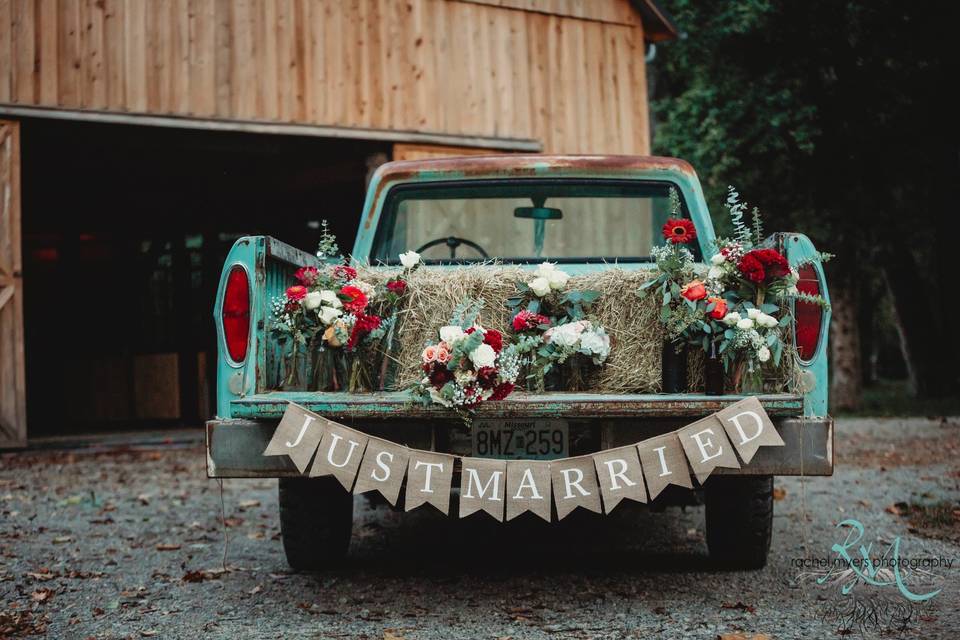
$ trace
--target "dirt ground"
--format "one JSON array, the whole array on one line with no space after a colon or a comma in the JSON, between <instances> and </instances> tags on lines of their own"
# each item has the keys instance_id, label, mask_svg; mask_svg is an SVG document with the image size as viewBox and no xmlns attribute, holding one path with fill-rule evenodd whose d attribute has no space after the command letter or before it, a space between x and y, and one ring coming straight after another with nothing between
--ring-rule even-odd
<instances>
[{"instance_id":1,"label":"dirt ground","mask_svg":"<svg viewBox=\"0 0 960 640\"><path fill-rule=\"evenodd\" d=\"M43 636L54 638L407 638L826 638L835 636L957 638L960 607L960 419L844 419L837 424L837 469L833 478L777 478L774 540L767 568L756 573L715 570L707 556L702 508L669 509L660 514L627 504L608 517L582 517L552 525L523 522L502 526L478 514L462 522L426 509L403 515L357 497L354 533L347 567L320 575L295 574L287 568L280 542L275 481L224 481L222 520L220 484L205 477L202 447L195 444L84 451L38 451L0 456L0 637ZM874 558L900 537L899 558L922 565L902 569L903 580L914 593L942 590L919 606L911 603L893 586L857 585L849 596L840 594L851 574L816 582L828 571L811 563L834 558L830 545L843 540L835 525L847 517L861 521ZM877 579L893 579L888 568Z\"/></svg>"}]
</instances>

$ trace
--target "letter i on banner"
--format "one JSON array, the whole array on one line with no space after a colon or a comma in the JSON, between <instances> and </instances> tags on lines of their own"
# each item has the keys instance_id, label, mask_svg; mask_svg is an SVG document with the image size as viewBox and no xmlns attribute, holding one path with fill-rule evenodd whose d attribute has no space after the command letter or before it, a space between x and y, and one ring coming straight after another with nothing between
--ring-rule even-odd
<instances>
[{"instance_id":1,"label":"letter i on banner","mask_svg":"<svg viewBox=\"0 0 960 640\"><path fill-rule=\"evenodd\" d=\"M722 424L733 445L737 450L745 464L749 464L760 446L784 446L784 442L757 397L749 397L734 404L715 414Z\"/></svg>"},{"instance_id":2,"label":"letter i on banner","mask_svg":"<svg viewBox=\"0 0 960 640\"><path fill-rule=\"evenodd\" d=\"M510 460L506 462L507 471L506 488L506 520L508 521L529 510L546 521L551 522L551 486L550 463L545 461L519 460Z\"/></svg>"},{"instance_id":3,"label":"letter i on banner","mask_svg":"<svg viewBox=\"0 0 960 640\"><path fill-rule=\"evenodd\" d=\"M557 509L558 520L561 520L578 506L585 508L596 513L602 513L602 507L595 467L592 456L581 456L551 461L550 466L554 499Z\"/></svg>"},{"instance_id":4,"label":"letter i on banner","mask_svg":"<svg viewBox=\"0 0 960 640\"><path fill-rule=\"evenodd\" d=\"M409 451L406 447L370 436L359 470L353 492L359 494L374 490L378 490L392 506L396 506L403 480L406 474L409 456Z\"/></svg>"},{"instance_id":5,"label":"letter i on banner","mask_svg":"<svg viewBox=\"0 0 960 640\"><path fill-rule=\"evenodd\" d=\"M406 493L405 498L405 511L409 511L423 504L428 503L434 506L445 514L449 514L450 494L455 456L440 453L411 450L408 464Z\"/></svg>"},{"instance_id":6,"label":"letter i on banner","mask_svg":"<svg viewBox=\"0 0 960 640\"><path fill-rule=\"evenodd\" d=\"M624 498L643 503L647 503L647 494L645 489L641 464L636 445L622 447L603 451L592 456L596 467L605 513L609 514Z\"/></svg>"},{"instance_id":7,"label":"letter i on banner","mask_svg":"<svg viewBox=\"0 0 960 640\"><path fill-rule=\"evenodd\" d=\"M333 475L347 490L351 490L359 469L369 437L362 433L340 424L327 421L323 437L320 443L314 463L308 476L315 477Z\"/></svg>"},{"instance_id":8,"label":"letter i on banner","mask_svg":"<svg viewBox=\"0 0 960 640\"><path fill-rule=\"evenodd\" d=\"M506 482L506 461L469 457L461 459L461 481L459 511L459 517L463 518L477 511L481 510L486 512L497 520L502 522L504 518L504 501Z\"/></svg>"},{"instance_id":9,"label":"letter i on banner","mask_svg":"<svg viewBox=\"0 0 960 640\"><path fill-rule=\"evenodd\" d=\"M698 482L702 485L716 467L722 467L739 469L740 466L732 447L724 432L724 428L714 414L676 431Z\"/></svg>"},{"instance_id":10,"label":"letter i on banner","mask_svg":"<svg viewBox=\"0 0 960 640\"><path fill-rule=\"evenodd\" d=\"M669 433L643 441L637 445L638 452L647 486L650 500L655 499L667 485L672 484L687 488L694 488L684 453L676 433Z\"/></svg>"},{"instance_id":11,"label":"letter i on banner","mask_svg":"<svg viewBox=\"0 0 960 640\"><path fill-rule=\"evenodd\" d=\"M265 456L288 455L301 474L306 470L321 440L326 422L323 418L306 410L298 405L290 402L270 442L262 454Z\"/></svg>"}]
</instances>

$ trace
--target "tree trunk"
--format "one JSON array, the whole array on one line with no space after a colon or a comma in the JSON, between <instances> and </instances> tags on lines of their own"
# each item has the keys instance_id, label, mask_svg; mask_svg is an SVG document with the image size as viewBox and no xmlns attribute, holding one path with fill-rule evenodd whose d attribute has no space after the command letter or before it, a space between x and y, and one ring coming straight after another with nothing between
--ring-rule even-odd
<instances>
[{"instance_id":1,"label":"tree trunk","mask_svg":"<svg viewBox=\"0 0 960 640\"><path fill-rule=\"evenodd\" d=\"M859 324L857 316L858 302L857 288L832 281L830 291L832 306L832 317L830 341L832 378L830 392L832 410L853 410L859 408L862 400L862 373Z\"/></svg>"}]
</instances>

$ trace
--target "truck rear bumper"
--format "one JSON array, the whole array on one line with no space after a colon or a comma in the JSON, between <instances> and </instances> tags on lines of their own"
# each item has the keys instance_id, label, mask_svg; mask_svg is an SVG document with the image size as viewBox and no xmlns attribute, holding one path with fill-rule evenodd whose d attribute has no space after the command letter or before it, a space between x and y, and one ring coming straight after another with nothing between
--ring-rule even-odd
<instances>
[{"instance_id":1,"label":"truck rear bumper","mask_svg":"<svg viewBox=\"0 0 960 640\"><path fill-rule=\"evenodd\" d=\"M291 461L285 456L266 457L262 455L274 432L278 420L254 420L241 418L209 421L206 426L207 473L209 478L240 478L291 477L300 475ZM832 476L834 455L833 445L834 437L833 421L831 417L819 418L773 417L773 421L785 443L784 447L761 447L749 465L739 470L718 468L715 473L735 475L793 475ZM641 429L616 429L616 433L609 433L610 429L606 429L602 448L625 445L656 434L644 434ZM389 438L389 434L377 434Z\"/></svg>"}]
</instances>

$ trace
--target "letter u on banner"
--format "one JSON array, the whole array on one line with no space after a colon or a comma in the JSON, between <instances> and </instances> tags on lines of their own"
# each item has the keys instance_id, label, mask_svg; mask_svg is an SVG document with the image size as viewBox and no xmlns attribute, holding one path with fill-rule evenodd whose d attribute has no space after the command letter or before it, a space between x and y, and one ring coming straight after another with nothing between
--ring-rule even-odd
<instances>
[{"instance_id":1,"label":"letter u on banner","mask_svg":"<svg viewBox=\"0 0 960 640\"><path fill-rule=\"evenodd\" d=\"M309 477L332 475L349 491L351 490L359 468L369 439L367 435L336 423L328 422L324 431L313 466L310 471Z\"/></svg>"},{"instance_id":2,"label":"letter u on banner","mask_svg":"<svg viewBox=\"0 0 960 640\"><path fill-rule=\"evenodd\" d=\"M264 452L263 456L288 455L301 474L306 470L321 439L328 420L316 415L293 403L289 403L287 408L270 442Z\"/></svg>"}]
</instances>

